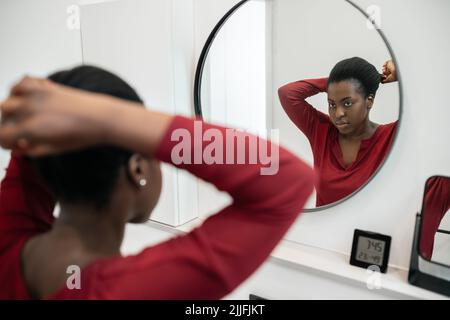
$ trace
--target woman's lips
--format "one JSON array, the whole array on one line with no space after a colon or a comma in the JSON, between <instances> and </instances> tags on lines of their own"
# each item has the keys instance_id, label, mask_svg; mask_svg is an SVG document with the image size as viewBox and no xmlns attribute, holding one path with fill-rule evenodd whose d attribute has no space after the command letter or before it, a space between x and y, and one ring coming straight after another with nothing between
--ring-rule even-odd
<instances>
[{"instance_id":1,"label":"woman's lips","mask_svg":"<svg viewBox=\"0 0 450 320\"><path fill-rule=\"evenodd\" d=\"M340 128L345 127L349 125L349 123L343 122L336 122L335 125Z\"/></svg>"}]
</instances>

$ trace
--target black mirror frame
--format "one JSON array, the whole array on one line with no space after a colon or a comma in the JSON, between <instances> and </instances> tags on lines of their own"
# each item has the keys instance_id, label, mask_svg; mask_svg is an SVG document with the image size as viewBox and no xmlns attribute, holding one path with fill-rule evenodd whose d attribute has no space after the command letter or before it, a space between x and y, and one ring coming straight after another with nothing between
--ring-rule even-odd
<instances>
[{"instance_id":1,"label":"black mirror frame","mask_svg":"<svg viewBox=\"0 0 450 320\"><path fill-rule=\"evenodd\" d=\"M250 0L242 0L230 9L220 20L209 35L200 55L195 74L194 89L194 105L195 115L200 118L203 118L201 99L201 85L204 68L209 51L216 37L221 29L230 17L241 7ZM392 150L396 145L398 134L401 128L401 121L403 114L403 91L400 68L398 61L388 40L380 28L374 28L383 40L396 67L397 71L397 79L399 87L399 122L391 148L390 152L372 175L365 183L349 195L333 203L315 208L303 209L303 212L315 212L322 211L340 204L354 196L370 183L373 178L377 175L384 165L389 157ZM352 1L350 0L343 0L355 8L370 21L370 16L361 8Z\"/></svg>"}]
</instances>

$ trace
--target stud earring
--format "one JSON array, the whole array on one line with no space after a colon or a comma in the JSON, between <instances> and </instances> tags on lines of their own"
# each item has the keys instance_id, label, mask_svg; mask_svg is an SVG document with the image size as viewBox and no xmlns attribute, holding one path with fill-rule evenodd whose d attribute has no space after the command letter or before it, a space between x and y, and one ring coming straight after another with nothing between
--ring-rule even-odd
<instances>
[{"instance_id":1,"label":"stud earring","mask_svg":"<svg viewBox=\"0 0 450 320\"><path fill-rule=\"evenodd\" d=\"M140 179L139 183L141 187L142 187L146 186L147 182L147 180L145 179Z\"/></svg>"}]
</instances>

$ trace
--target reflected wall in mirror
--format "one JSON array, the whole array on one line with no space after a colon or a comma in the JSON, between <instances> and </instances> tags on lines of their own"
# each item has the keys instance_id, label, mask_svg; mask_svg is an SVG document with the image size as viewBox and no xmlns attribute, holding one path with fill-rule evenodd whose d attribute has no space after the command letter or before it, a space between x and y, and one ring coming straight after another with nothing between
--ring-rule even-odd
<instances>
[{"instance_id":1,"label":"reflected wall in mirror","mask_svg":"<svg viewBox=\"0 0 450 320\"><path fill-rule=\"evenodd\" d=\"M450 296L450 213L450 177L438 176L433 176L427 180L425 185L421 215L419 213L416 218L416 225L411 257L411 262L408 280L411 284Z\"/></svg>"},{"instance_id":2,"label":"reflected wall in mirror","mask_svg":"<svg viewBox=\"0 0 450 320\"><path fill-rule=\"evenodd\" d=\"M380 29L368 27L367 18L360 9L348 1L300 0L249 0L242 2L225 16L213 32L204 48L197 70L195 94L197 111L206 120L237 127L266 136L270 129L279 130L280 143L314 166L320 177L315 194L305 207L311 209L336 204L355 193L365 185L381 167L392 146L396 134L401 108L400 84L398 80L398 69L392 52Z\"/></svg>"}]
</instances>

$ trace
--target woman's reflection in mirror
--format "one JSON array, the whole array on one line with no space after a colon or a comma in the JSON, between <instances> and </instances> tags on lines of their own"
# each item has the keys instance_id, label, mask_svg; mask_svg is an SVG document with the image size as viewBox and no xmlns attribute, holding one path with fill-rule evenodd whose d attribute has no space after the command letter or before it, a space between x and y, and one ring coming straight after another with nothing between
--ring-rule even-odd
<instances>
[{"instance_id":1,"label":"woman's reflection in mirror","mask_svg":"<svg viewBox=\"0 0 450 320\"><path fill-rule=\"evenodd\" d=\"M372 175L383 161L389 151L394 138L398 121L386 124L378 124L370 120L370 113L374 106L376 94L381 84L397 81L396 70L393 61L387 61L383 66L381 75L372 64L358 56L338 62L332 70L328 78L323 78L303 80L290 83L279 88L279 96L281 104L290 119L307 137L311 145L314 161L314 166L320 177L316 187L316 206L323 206L337 201L351 194L364 184ZM326 92L328 96L328 115L321 112L308 103L306 99L321 92Z\"/></svg>"}]
</instances>

